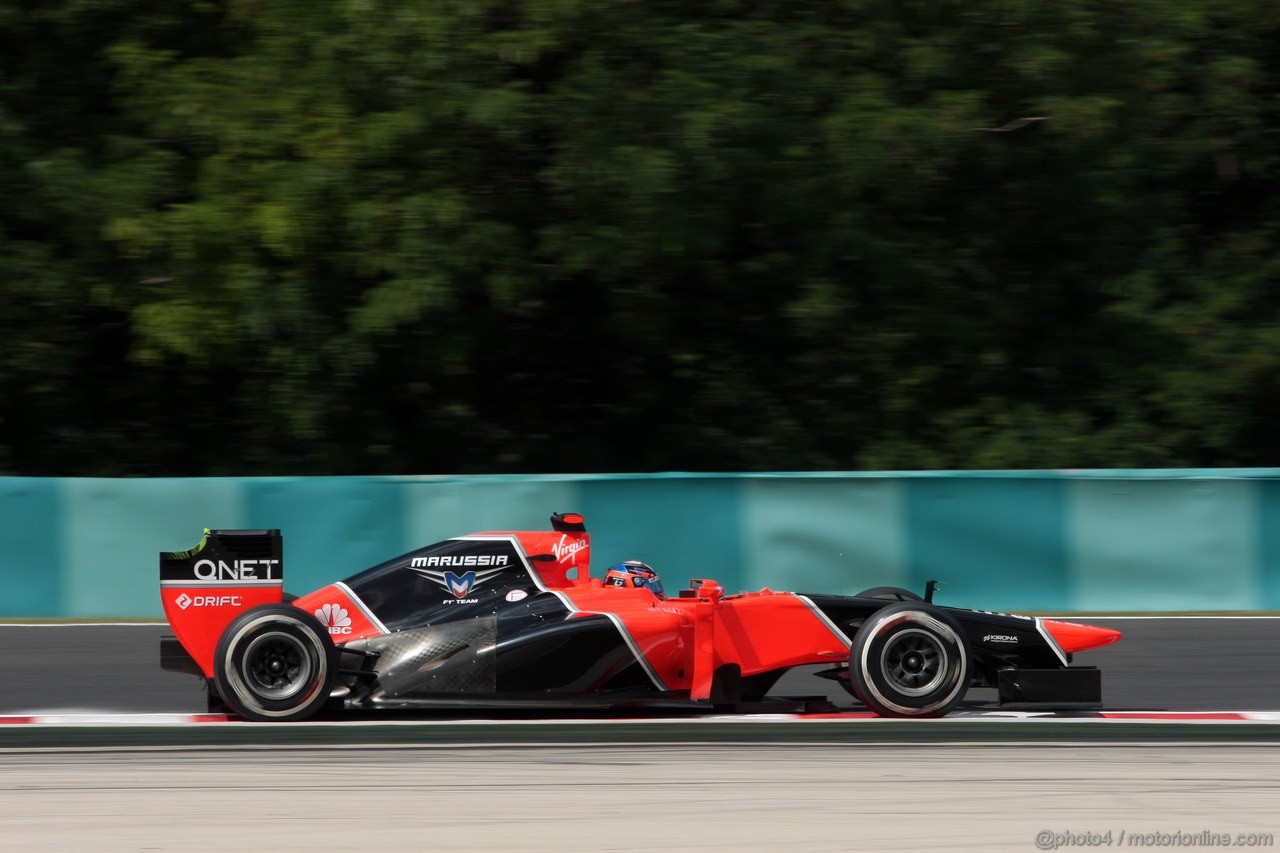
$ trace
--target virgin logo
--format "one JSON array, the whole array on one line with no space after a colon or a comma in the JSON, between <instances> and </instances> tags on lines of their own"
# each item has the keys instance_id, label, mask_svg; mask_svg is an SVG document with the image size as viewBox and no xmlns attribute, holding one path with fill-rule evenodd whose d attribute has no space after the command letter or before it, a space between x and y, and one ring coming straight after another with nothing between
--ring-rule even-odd
<instances>
[{"instance_id":1,"label":"virgin logo","mask_svg":"<svg viewBox=\"0 0 1280 853\"><path fill-rule=\"evenodd\" d=\"M574 540L566 541L567 537L562 534L560 542L552 546L551 550L561 563L572 562L575 555L588 547L588 542L583 540Z\"/></svg>"}]
</instances>

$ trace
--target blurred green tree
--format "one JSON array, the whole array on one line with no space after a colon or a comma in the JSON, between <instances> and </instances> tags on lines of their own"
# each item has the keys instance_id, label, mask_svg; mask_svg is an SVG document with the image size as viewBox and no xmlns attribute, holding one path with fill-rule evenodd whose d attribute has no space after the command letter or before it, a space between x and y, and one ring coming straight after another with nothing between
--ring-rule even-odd
<instances>
[{"instance_id":1,"label":"blurred green tree","mask_svg":"<svg viewBox=\"0 0 1280 853\"><path fill-rule=\"evenodd\" d=\"M42 474L199 474L1277 465L1269 430L1280 411L1276 231L1280 14L1259 0L1039 4L992 0L934 3L556 0L300 3L121 0L0 0L0 438L0 471Z\"/></svg>"}]
</instances>

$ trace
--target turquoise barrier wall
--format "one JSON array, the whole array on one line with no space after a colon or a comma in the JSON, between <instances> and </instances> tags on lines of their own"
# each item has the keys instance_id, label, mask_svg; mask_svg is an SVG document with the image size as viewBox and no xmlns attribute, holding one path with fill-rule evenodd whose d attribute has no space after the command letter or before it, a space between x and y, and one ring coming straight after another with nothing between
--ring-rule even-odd
<instances>
[{"instance_id":1,"label":"turquoise barrier wall","mask_svg":"<svg viewBox=\"0 0 1280 853\"><path fill-rule=\"evenodd\" d=\"M433 477L157 479L140 480L0 478L0 617L153 617L159 615L157 552L192 547L205 527L278 527L284 531L287 587L303 593L402 552L446 537L483 530L544 529L552 511L579 510L587 515L596 570L622 559L641 558L657 567L670 589L694 577L717 577L730 591L765 588L852 594L874 585L898 585L921 591L930 577L945 581L939 602L987 609L1060 611L1280 609L1280 469L1185 471L967 472L591 475Z\"/></svg>"}]
</instances>

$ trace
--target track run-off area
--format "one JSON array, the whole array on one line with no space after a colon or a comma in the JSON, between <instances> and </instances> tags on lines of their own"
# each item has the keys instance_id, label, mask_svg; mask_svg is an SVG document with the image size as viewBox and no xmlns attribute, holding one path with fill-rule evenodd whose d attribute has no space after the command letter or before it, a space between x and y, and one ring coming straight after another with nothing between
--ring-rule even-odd
<instances>
[{"instance_id":1,"label":"track run-off area","mask_svg":"<svg viewBox=\"0 0 1280 853\"><path fill-rule=\"evenodd\" d=\"M604 851L880 850L1003 851L1134 845L1133 840L1231 839L1231 846L1271 849L1280 833L1280 745L1268 744L861 745L566 744L555 746L392 747L15 750L0 752L0 820L8 850L187 851L261 850Z\"/></svg>"},{"instance_id":2,"label":"track run-off area","mask_svg":"<svg viewBox=\"0 0 1280 853\"><path fill-rule=\"evenodd\" d=\"M205 696L198 679L159 670L157 650L165 625L0 625L5 651L0 668L0 755L0 819L6 848L40 850L275 850L734 851L779 848L791 850L1021 850L1166 846L1274 848L1280 835L1280 618L1080 618L1126 632L1120 644L1077 658L1103 670L1104 709L1042 716L1033 709L1002 711L978 690L952 718L896 722L869 718L832 683L796 672L778 686L780 695L825 695L839 706L833 715L723 716L397 714L280 725L204 721Z\"/></svg>"}]
</instances>

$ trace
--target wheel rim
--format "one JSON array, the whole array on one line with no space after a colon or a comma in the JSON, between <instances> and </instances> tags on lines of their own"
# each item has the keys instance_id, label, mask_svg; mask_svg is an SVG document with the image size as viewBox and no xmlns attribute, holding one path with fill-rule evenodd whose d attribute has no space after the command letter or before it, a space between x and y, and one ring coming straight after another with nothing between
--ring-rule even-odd
<instances>
[{"instance_id":1,"label":"wheel rim","mask_svg":"<svg viewBox=\"0 0 1280 853\"><path fill-rule=\"evenodd\" d=\"M290 698L305 688L311 679L314 664L306 646L299 638L287 633L272 631L253 638L245 653L243 671L247 684L254 694L265 699L278 701Z\"/></svg>"},{"instance_id":2,"label":"wheel rim","mask_svg":"<svg viewBox=\"0 0 1280 853\"><path fill-rule=\"evenodd\" d=\"M908 628L897 633L886 642L881 653L881 671L895 691L907 696L916 697L930 694L945 680L949 667L950 656L947 650L932 633L913 628Z\"/></svg>"}]
</instances>

